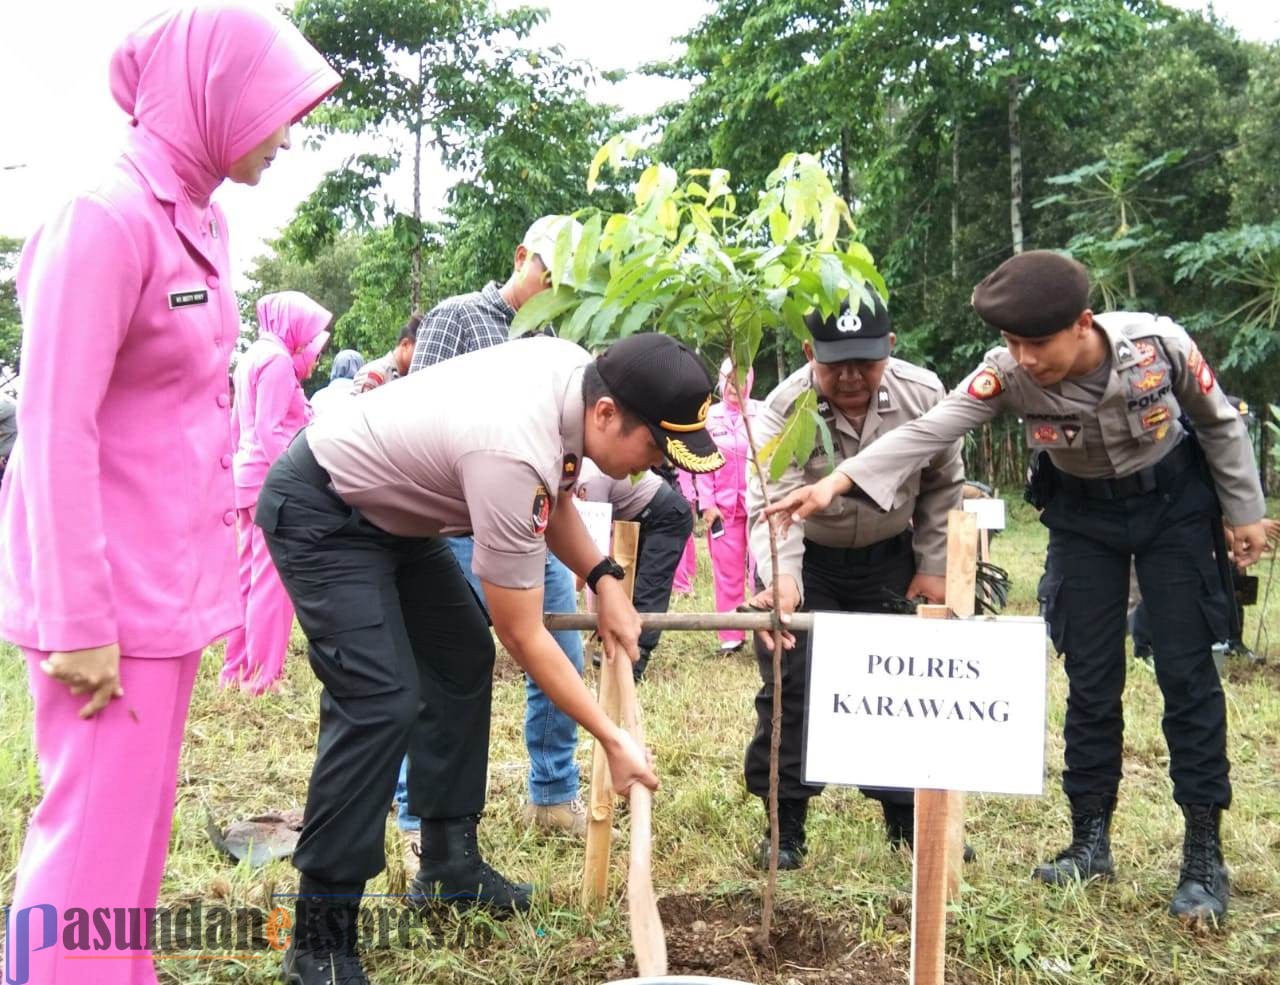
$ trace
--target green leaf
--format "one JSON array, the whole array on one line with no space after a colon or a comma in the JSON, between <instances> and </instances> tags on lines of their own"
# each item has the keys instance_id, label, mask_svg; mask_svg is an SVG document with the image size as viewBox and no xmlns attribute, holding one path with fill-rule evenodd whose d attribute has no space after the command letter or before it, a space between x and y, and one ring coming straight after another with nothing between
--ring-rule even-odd
<instances>
[{"instance_id":1,"label":"green leaf","mask_svg":"<svg viewBox=\"0 0 1280 985\"><path fill-rule=\"evenodd\" d=\"M601 213L596 212L584 225L577 249L574 255L573 270L573 282L580 289L586 285L599 250L603 221Z\"/></svg>"},{"instance_id":2,"label":"green leaf","mask_svg":"<svg viewBox=\"0 0 1280 985\"><path fill-rule=\"evenodd\" d=\"M640 303L630 308L620 324L619 337L624 338L640 330L643 326L645 321L656 309L656 305L645 303Z\"/></svg>"},{"instance_id":3,"label":"green leaf","mask_svg":"<svg viewBox=\"0 0 1280 985\"><path fill-rule=\"evenodd\" d=\"M523 304L517 312L512 323L512 334L518 336L553 322L560 315L579 302L580 296L570 289L562 286L541 291Z\"/></svg>"},{"instance_id":4,"label":"green leaf","mask_svg":"<svg viewBox=\"0 0 1280 985\"><path fill-rule=\"evenodd\" d=\"M782 245L788 241L788 218L785 212L780 208L774 208L768 217L771 240L776 245Z\"/></svg>"},{"instance_id":5,"label":"green leaf","mask_svg":"<svg viewBox=\"0 0 1280 985\"><path fill-rule=\"evenodd\" d=\"M648 203L659 186L660 169L658 164L654 164L645 169L635 187L634 196L637 205L642 208Z\"/></svg>"},{"instance_id":6,"label":"green leaf","mask_svg":"<svg viewBox=\"0 0 1280 985\"><path fill-rule=\"evenodd\" d=\"M561 225L556 241L551 273L553 287L558 289L563 283L566 270L573 252L573 221L564 221Z\"/></svg>"},{"instance_id":7,"label":"green leaf","mask_svg":"<svg viewBox=\"0 0 1280 985\"><path fill-rule=\"evenodd\" d=\"M560 329L558 334L563 338L576 342L581 341L587 331L590 321L600 309L604 301L603 296L593 295L584 300Z\"/></svg>"}]
</instances>

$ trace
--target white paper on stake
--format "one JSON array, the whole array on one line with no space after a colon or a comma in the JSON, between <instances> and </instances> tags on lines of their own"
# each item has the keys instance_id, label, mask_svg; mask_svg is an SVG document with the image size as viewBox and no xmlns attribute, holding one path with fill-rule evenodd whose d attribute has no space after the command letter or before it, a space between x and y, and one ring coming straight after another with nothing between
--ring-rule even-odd
<instances>
[{"instance_id":1,"label":"white paper on stake","mask_svg":"<svg viewBox=\"0 0 1280 985\"><path fill-rule=\"evenodd\" d=\"M963 511L975 514L977 518L978 529L999 530L1004 529L1006 525L1006 514L1005 501L1001 499L970 499L963 502Z\"/></svg>"},{"instance_id":2,"label":"white paper on stake","mask_svg":"<svg viewBox=\"0 0 1280 985\"><path fill-rule=\"evenodd\" d=\"M903 615L817 613L811 634L809 703L806 709L803 777L805 782L1037 795L1043 792L1045 750L1046 646L1044 622L1038 618L935 620Z\"/></svg>"}]
</instances>

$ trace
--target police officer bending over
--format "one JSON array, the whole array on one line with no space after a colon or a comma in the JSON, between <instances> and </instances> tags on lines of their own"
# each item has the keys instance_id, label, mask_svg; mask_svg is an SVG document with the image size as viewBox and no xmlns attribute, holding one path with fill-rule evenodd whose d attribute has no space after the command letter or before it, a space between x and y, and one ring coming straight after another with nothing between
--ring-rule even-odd
<instances>
[{"instance_id":1,"label":"police officer bending over","mask_svg":"<svg viewBox=\"0 0 1280 985\"><path fill-rule=\"evenodd\" d=\"M495 631L507 650L553 700L603 744L618 792L637 782L656 789L657 781L641 750L607 718L542 623L543 555L549 546L598 595L600 634L609 658L638 658L639 618L621 588L622 569L595 549L570 499L584 454L614 478L643 470L669 457L691 471L714 469L722 462L704 426L711 385L705 367L692 351L664 335L638 334L616 344L596 360L573 343L545 337L517 341L425 369L362 396L310 425L270 470L255 513L310 644L309 662L323 684L317 751L295 863L301 873L295 940L284 962L287 983L367 982L356 951L356 917L365 882L383 868L384 823L403 755L409 750L408 808L423 819L421 868L410 884L409 903L483 904L500 913L529 908L531 887L513 884L482 861L475 832L485 796L494 647L483 614L442 534L474 532L473 570L482 582ZM457 764L450 784L425 784L425 765L443 751ZM422 722L423 696L432 691L451 695L452 717Z\"/></svg>"},{"instance_id":2,"label":"police officer bending over","mask_svg":"<svg viewBox=\"0 0 1280 985\"><path fill-rule=\"evenodd\" d=\"M884 612L894 597L922 597L941 603L945 592L947 514L961 505L963 477L960 440L939 446L903 480L908 492L888 513L852 498L843 498L792 527L778 540L778 587L782 611L809 610ZM784 380L767 398L754 437L762 445L781 432L795 402L808 391L815 391L839 461L853 458L897 428L921 416L944 398L945 388L934 373L889 356L895 340L884 303L874 295L853 314L846 303L837 316L824 319L816 310L805 319L813 339L803 345L808 364ZM801 772L804 712L809 677L804 634L784 637L782 680L783 719L779 767L779 868L794 869L803 863L808 798L821 794L822 786L804 784ZM756 640L756 655L763 684L756 698L757 727L745 755L745 778L749 792L767 799L773 694L772 637L762 633ZM893 844L914 844L914 796L910 789L863 788L863 793L882 802L888 837ZM767 524L760 519L763 500L756 475L748 472L748 508L752 521L750 539L759 578L768 586L771 568ZM793 464L768 487L772 501L829 472L832 466L820 446L802 469ZM754 606L772 607L772 587L753 598ZM758 865L768 867L769 837L760 842Z\"/></svg>"},{"instance_id":3,"label":"police officer bending over","mask_svg":"<svg viewBox=\"0 0 1280 985\"><path fill-rule=\"evenodd\" d=\"M1156 674L1165 702L1163 722L1174 792L1186 824L1180 880L1169 911L1190 922L1221 919L1227 911L1229 884L1220 846L1220 814L1230 805L1224 696L1212 658L1212 644L1224 635L1227 611L1212 547L1219 505L1234 533L1236 561L1251 565L1264 547L1264 501L1244 424L1224 397L1211 368L1183 328L1166 318L1120 311L1095 316L1088 308L1089 277L1081 264L1050 251L1032 251L1009 259L974 289L973 308L1005 341L935 409L771 508L783 524L829 506L856 489L887 510L907 496L909 478L921 461L1003 411L1023 416L1031 448L1046 450L1055 474L1047 489L1041 486L1042 521L1049 529L1045 615L1069 679L1063 785L1071 804L1073 835L1069 846L1034 871L1034 878L1050 884L1114 876L1108 833L1122 771L1122 694L1125 676L1124 642L1128 575L1131 557L1152 616ZM1209 475L1203 473L1178 417L1185 412L1196 429Z\"/></svg>"}]
</instances>

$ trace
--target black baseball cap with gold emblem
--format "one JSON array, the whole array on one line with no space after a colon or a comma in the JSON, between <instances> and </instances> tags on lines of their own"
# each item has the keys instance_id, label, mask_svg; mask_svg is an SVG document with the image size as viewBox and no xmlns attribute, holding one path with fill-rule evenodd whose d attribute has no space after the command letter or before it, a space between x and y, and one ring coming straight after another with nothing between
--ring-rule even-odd
<instances>
[{"instance_id":1,"label":"black baseball cap with gold emblem","mask_svg":"<svg viewBox=\"0 0 1280 985\"><path fill-rule=\"evenodd\" d=\"M632 335L615 343L596 359L596 365L602 379L616 398L643 420L670 461L678 467L693 473L712 472L724 465L724 459L705 426L711 402L712 383L705 365L698 355L674 338L658 333L649 332Z\"/></svg>"},{"instance_id":2,"label":"black baseball cap with gold emblem","mask_svg":"<svg viewBox=\"0 0 1280 985\"><path fill-rule=\"evenodd\" d=\"M804 318L811 335L814 357L819 363L828 364L853 360L862 361L877 361L888 358L892 349L891 322L886 306L875 291L867 287L856 311L852 310L848 301L843 302L838 312L832 316L824 318L820 310L814 309Z\"/></svg>"}]
</instances>

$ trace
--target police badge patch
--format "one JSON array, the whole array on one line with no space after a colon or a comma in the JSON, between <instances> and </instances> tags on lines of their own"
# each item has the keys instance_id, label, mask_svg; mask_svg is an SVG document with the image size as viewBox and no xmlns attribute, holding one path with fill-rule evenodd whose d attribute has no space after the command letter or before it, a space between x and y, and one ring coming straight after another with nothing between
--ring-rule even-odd
<instances>
[{"instance_id":1,"label":"police badge patch","mask_svg":"<svg viewBox=\"0 0 1280 985\"><path fill-rule=\"evenodd\" d=\"M1139 356L1137 366L1144 368L1151 365L1157 359L1157 353L1154 344L1146 341L1135 341L1134 347Z\"/></svg>"},{"instance_id":2,"label":"police badge patch","mask_svg":"<svg viewBox=\"0 0 1280 985\"><path fill-rule=\"evenodd\" d=\"M967 391L968 395L979 400L987 400L998 396L1003 390L1003 383L998 373L993 368L984 368L975 375L970 382Z\"/></svg>"},{"instance_id":3,"label":"police badge patch","mask_svg":"<svg viewBox=\"0 0 1280 985\"><path fill-rule=\"evenodd\" d=\"M1043 424L1035 427L1033 431L1033 437L1036 442L1043 444L1056 444L1059 439L1059 434L1057 429L1051 425Z\"/></svg>"},{"instance_id":4,"label":"police badge patch","mask_svg":"<svg viewBox=\"0 0 1280 985\"><path fill-rule=\"evenodd\" d=\"M1211 391L1216 381L1214 373L1194 342L1192 342L1187 361L1187 369L1195 378L1202 392L1206 394Z\"/></svg>"},{"instance_id":5,"label":"police badge patch","mask_svg":"<svg viewBox=\"0 0 1280 985\"><path fill-rule=\"evenodd\" d=\"M531 512L533 532L538 535L542 535L545 531L549 522L550 506L550 498L545 485L540 484L535 487L535 492Z\"/></svg>"}]
</instances>

